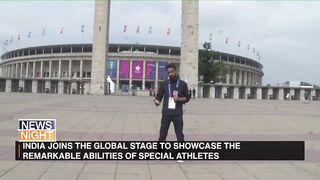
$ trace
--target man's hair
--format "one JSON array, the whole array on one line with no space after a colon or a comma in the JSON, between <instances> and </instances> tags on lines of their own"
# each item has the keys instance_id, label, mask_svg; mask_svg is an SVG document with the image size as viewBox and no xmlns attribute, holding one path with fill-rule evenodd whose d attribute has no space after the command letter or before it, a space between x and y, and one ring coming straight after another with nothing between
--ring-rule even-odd
<instances>
[{"instance_id":1,"label":"man's hair","mask_svg":"<svg viewBox=\"0 0 320 180\"><path fill-rule=\"evenodd\" d=\"M170 63L169 62L166 66L166 70L169 68L174 68L172 69L176 70L176 66L174 64Z\"/></svg>"}]
</instances>

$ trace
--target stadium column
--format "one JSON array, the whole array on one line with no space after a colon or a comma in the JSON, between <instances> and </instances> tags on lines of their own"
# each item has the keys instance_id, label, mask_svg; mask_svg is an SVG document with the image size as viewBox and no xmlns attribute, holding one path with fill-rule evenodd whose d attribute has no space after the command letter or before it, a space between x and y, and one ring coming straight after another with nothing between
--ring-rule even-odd
<instances>
[{"instance_id":1,"label":"stadium column","mask_svg":"<svg viewBox=\"0 0 320 180\"><path fill-rule=\"evenodd\" d=\"M251 86L252 82L251 83L252 80L251 75L251 71L249 71L248 74L248 86Z\"/></svg>"},{"instance_id":2,"label":"stadium column","mask_svg":"<svg viewBox=\"0 0 320 180\"><path fill-rule=\"evenodd\" d=\"M222 86L222 94L221 98L223 99L226 98L227 94L227 87L226 86Z\"/></svg>"},{"instance_id":3,"label":"stadium column","mask_svg":"<svg viewBox=\"0 0 320 180\"><path fill-rule=\"evenodd\" d=\"M49 77L47 78L51 79L52 77L52 69L51 71L52 67L52 60L49 60Z\"/></svg>"},{"instance_id":4,"label":"stadium column","mask_svg":"<svg viewBox=\"0 0 320 180\"><path fill-rule=\"evenodd\" d=\"M29 78L29 62L27 62L26 65L26 78Z\"/></svg>"},{"instance_id":5,"label":"stadium column","mask_svg":"<svg viewBox=\"0 0 320 180\"><path fill-rule=\"evenodd\" d=\"M40 70L40 77L42 80L43 76L43 61L41 61Z\"/></svg>"},{"instance_id":6,"label":"stadium column","mask_svg":"<svg viewBox=\"0 0 320 180\"><path fill-rule=\"evenodd\" d=\"M58 69L58 79L61 79L61 60L59 60Z\"/></svg>"},{"instance_id":7,"label":"stadium column","mask_svg":"<svg viewBox=\"0 0 320 180\"><path fill-rule=\"evenodd\" d=\"M230 84L230 74L226 74L226 84Z\"/></svg>"},{"instance_id":8,"label":"stadium column","mask_svg":"<svg viewBox=\"0 0 320 180\"><path fill-rule=\"evenodd\" d=\"M36 61L33 61L33 68L32 72L33 72L32 78L35 78L35 73Z\"/></svg>"},{"instance_id":9,"label":"stadium column","mask_svg":"<svg viewBox=\"0 0 320 180\"><path fill-rule=\"evenodd\" d=\"M83 59L81 59L80 62L80 78L81 82L83 78L83 73L82 75L83 71Z\"/></svg>"},{"instance_id":10,"label":"stadium column","mask_svg":"<svg viewBox=\"0 0 320 180\"><path fill-rule=\"evenodd\" d=\"M143 61L143 73L142 86L142 90L145 90L145 78L146 80L145 76L146 66L146 61Z\"/></svg>"},{"instance_id":11,"label":"stadium column","mask_svg":"<svg viewBox=\"0 0 320 180\"><path fill-rule=\"evenodd\" d=\"M234 87L234 90L233 95L234 93L233 99L239 99L239 87Z\"/></svg>"},{"instance_id":12,"label":"stadium column","mask_svg":"<svg viewBox=\"0 0 320 180\"><path fill-rule=\"evenodd\" d=\"M244 72L243 75L244 75L243 78L243 83L244 81L243 85L246 86L247 86L247 71L242 71Z\"/></svg>"},{"instance_id":13,"label":"stadium column","mask_svg":"<svg viewBox=\"0 0 320 180\"><path fill-rule=\"evenodd\" d=\"M69 77L69 81L70 80L72 79L71 75L72 77L72 72L71 74L72 68L72 61L73 60L69 59L69 68L68 66L69 70L69 75L68 73Z\"/></svg>"},{"instance_id":14,"label":"stadium column","mask_svg":"<svg viewBox=\"0 0 320 180\"><path fill-rule=\"evenodd\" d=\"M245 87L245 97L243 98L248 99L248 95L252 92L251 91L250 87Z\"/></svg>"},{"instance_id":15,"label":"stadium column","mask_svg":"<svg viewBox=\"0 0 320 180\"><path fill-rule=\"evenodd\" d=\"M23 63L21 61L20 65L20 69L19 78L23 78L23 73L22 75L23 71Z\"/></svg>"},{"instance_id":16,"label":"stadium column","mask_svg":"<svg viewBox=\"0 0 320 180\"><path fill-rule=\"evenodd\" d=\"M92 73L91 80L90 93L96 95L104 95L106 87L105 88L106 83L105 79L106 69L106 60L108 52L108 37L109 27L110 5L110 0L96 0L95 3L94 27L93 47L92 52Z\"/></svg>"},{"instance_id":17,"label":"stadium column","mask_svg":"<svg viewBox=\"0 0 320 180\"><path fill-rule=\"evenodd\" d=\"M11 92L11 79L7 79L6 82L6 87L5 92Z\"/></svg>"},{"instance_id":18,"label":"stadium column","mask_svg":"<svg viewBox=\"0 0 320 180\"><path fill-rule=\"evenodd\" d=\"M120 88L119 79L120 75L119 77L120 71L119 73L120 60L117 60L117 69L116 73L117 71L116 80L116 89L119 89Z\"/></svg>"},{"instance_id":19,"label":"stadium column","mask_svg":"<svg viewBox=\"0 0 320 180\"><path fill-rule=\"evenodd\" d=\"M156 64L156 68L155 81L155 85L154 89L157 90L158 90L158 75L159 77L158 69L159 65L157 60ZM191 88L190 86L189 88Z\"/></svg>"},{"instance_id":20,"label":"stadium column","mask_svg":"<svg viewBox=\"0 0 320 180\"><path fill-rule=\"evenodd\" d=\"M263 88L259 87L257 89L257 99L260 100L262 99L262 89Z\"/></svg>"},{"instance_id":21,"label":"stadium column","mask_svg":"<svg viewBox=\"0 0 320 180\"><path fill-rule=\"evenodd\" d=\"M214 99L215 97L215 86L211 85L210 88L210 92L209 95L210 93L210 98Z\"/></svg>"},{"instance_id":22,"label":"stadium column","mask_svg":"<svg viewBox=\"0 0 320 180\"><path fill-rule=\"evenodd\" d=\"M270 86L270 88L268 88L268 94L266 95L268 95L267 99L271 99L270 96L273 96L273 90Z\"/></svg>"},{"instance_id":23,"label":"stadium column","mask_svg":"<svg viewBox=\"0 0 320 180\"><path fill-rule=\"evenodd\" d=\"M284 100L284 89L283 88L279 88L279 95L277 96L279 96L278 100Z\"/></svg>"},{"instance_id":24,"label":"stadium column","mask_svg":"<svg viewBox=\"0 0 320 180\"><path fill-rule=\"evenodd\" d=\"M243 85L242 82L242 72L244 71L240 70L239 71L239 85Z\"/></svg>"},{"instance_id":25,"label":"stadium column","mask_svg":"<svg viewBox=\"0 0 320 180\"><path fill-rule=\"evenodd\" d=\"M18 63L16 63L15 66L15 78L18 78Z\"/></svg>"},{"instance_id":26,"label":"stadium column","mask_svg":"<svg viewBox=\"0 0 320 180\"><path fill-rule=\"evenodd\" d=\"M199 51L198 43L199 9L199 0L189 0L187 1L182 1L182 7L181 28L182 32L181 33L181 50L180 71L180 75L181 79L187 81L189 88L193 88L198 89L199 93L201 91L198 87L198 49Z\"/></svg>"},{"instance_id":27,"label":"stadium column","mask_svg":"<svg viewBox=\"0 0 320 180\"><path fill-rule=\"evenodd\" d=\"M300 101L304 101L305 99L305 89L300 89Z\"/></svg>"}]
</instances>

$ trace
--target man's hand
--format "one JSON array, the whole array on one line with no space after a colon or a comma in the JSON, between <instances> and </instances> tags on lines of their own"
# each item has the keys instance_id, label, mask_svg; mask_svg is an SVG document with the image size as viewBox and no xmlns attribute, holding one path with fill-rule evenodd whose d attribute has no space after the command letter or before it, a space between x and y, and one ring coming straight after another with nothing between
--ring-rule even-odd
<instances>
[{"instance_id":1,"label":"man's hand","mask_svg":"<svg viewBox=\"0 0 320 180\"><path fill-rule=\"evenodd\" d=\"M155 99L153 100L156 106L159 106L160 104L159 100Z\"/></svg>"},{"instance_id":2,"label":"man's hand","mask_svg":"<svg viewBox=\"0 0 320 180\"><path fill-rule=\"evenodd\" d=\"M179 99L177 95L174 95L173 98L175 102L178 102L178 98Z\"/></svg>"}]
</instances>

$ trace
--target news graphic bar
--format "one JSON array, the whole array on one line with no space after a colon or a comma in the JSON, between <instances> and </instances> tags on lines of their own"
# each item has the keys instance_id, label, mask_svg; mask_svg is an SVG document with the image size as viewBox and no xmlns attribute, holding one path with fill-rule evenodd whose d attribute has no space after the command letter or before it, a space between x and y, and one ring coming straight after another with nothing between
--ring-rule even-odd
<instances>
[{"instance_id":1,"label":"news graphic bar","mask_svg":"<svg viewBox=\"0 0 320 180\"><path fill-rule=\"evenodd\" d=\"M265 160L305 160L305 141L198 141L176 142L171 141L167 142L145 141L67 141L45 142L22 142L16 141L15 147L16 149L16 160L181 160Z\"/></svg>"}]
</instances>

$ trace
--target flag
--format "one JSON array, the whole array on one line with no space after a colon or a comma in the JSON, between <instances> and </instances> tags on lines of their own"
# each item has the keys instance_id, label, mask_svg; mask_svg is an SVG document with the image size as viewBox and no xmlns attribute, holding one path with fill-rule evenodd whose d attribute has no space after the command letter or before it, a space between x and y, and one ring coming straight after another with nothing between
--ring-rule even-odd
<instances>
[{"instance_id":1,"label":"flag","mask_svg":"<svg viewBox=\"0 0 320 180\"><path fill-rule=\"evenodd\" d=\"M247 49L249 52L250 48L250 45L248 43L247 45Z\"/></svg>"},{"instance_id":2,"label":"flag","mask_svg":"<svg viewBox=\"0 0 320 180\"><path fill-rule=\"evenodd\" d=\"M63 26L60 31L60 34L63 34L63 29L64 31Z\"/></svg>"},{"instance_id":3,"label":"flag","mask_svg":"<svg viewBox=\"0 0 320 180\"><path fill-rule=\"evenodd\" d=\"M210 33L209 36L209 41L212 41L213 37L213 33Z\"/></svg>"},{"instance_id":4,"label":"flag","mask_svg":"<svg viewBox=\"0 0 320 180\"><path fill-rule=\"evenodd\" d=\"M30 38L31 38L31 32L29 32L27 37Z\"/></svg>"},{"instance_id":5,"label":"flag","mask_svg":"<svg viewBox=\"0 0 320 180\"><path fill-rule=\"evenodd\" d=\"M225 44L228 44L229 39L227 38L229 37L226 37L225 42Z\"/></svg>"},{"instance_id":6,"label":"flag","mask_svg":"<svg viewBox=\"0 0 320 180\"><path fill-rule=\"evenodd\" d=\"M44 36L46 32L46 31L45 27L43 30L42 28L42 36Z\"/></svg>"},{"instance_id":7,"label":"flag","mask_svg":"<svg viewBox=\"0 0 320 180\"><path fill-rule=\"evenodd\" d=\"M253 48L253 53L255 53L255 48Z\"/></svg>"},{"instance_id":8,"label":"flag","mask_svg":"<svg viewBox=\"0 0 320 180\"><path fill-rule=\"evenodd\" d=\"M125 33L127 30L127 25L124 25L123 29L123 33Z\"/></svg>"},{"instance_id":9,"label":"flag","mask_svg":"<svg viewBox=\"0 0 320 180\"><path fill-rule=\"evenodd\" d=\"M242 46L241 45L241 42L239 40L238 42L238 47Z\"/></svg>"},{"instance_id":10,"label":"flag","mask_svg":"<svg viewBox=\"0 0 320 180\"><path fill-rule=\"evenodd\" d=\"M141 32L139 30L139 26L137 26L136 33L137 33Z\"/></svg>"},{"instance_id":11,"label":"flag","mask_svg":"<svg viewBox=\"0 0 320 180\"><path fill-rule=\"evenodd\" d=\"M18 34L18 38L16 39L20 40L20 34Z\"/></svg>"},{"instance_id":12,"label":"flag","mask_svg":"<svg viewBox=\"0 0 320 180\"><path fill-rule=\"evenodd\" d=\"M169 27L167 30L167 33L165 34L170 35L170 33L171 29Z\"/></svg>"},{"instance_id":13,"label":"flag","mask_svg":"<svg viewBox=\"0 0 320 180\"><path fill-rule=\"evenodd\" d=\"M149 34L153 33L152 32L152 26L149 26L148 31Z\"/></svg>"},{"instance_id":14,"label":"flag","mask_svg":"<svg viewBox=\"0 0 320 180\"><path fill-rule=\"evenodd\" d=\"M81 28L81 33L84 33L84 25L82 25Z\"/></svg>"}]
</instances>

